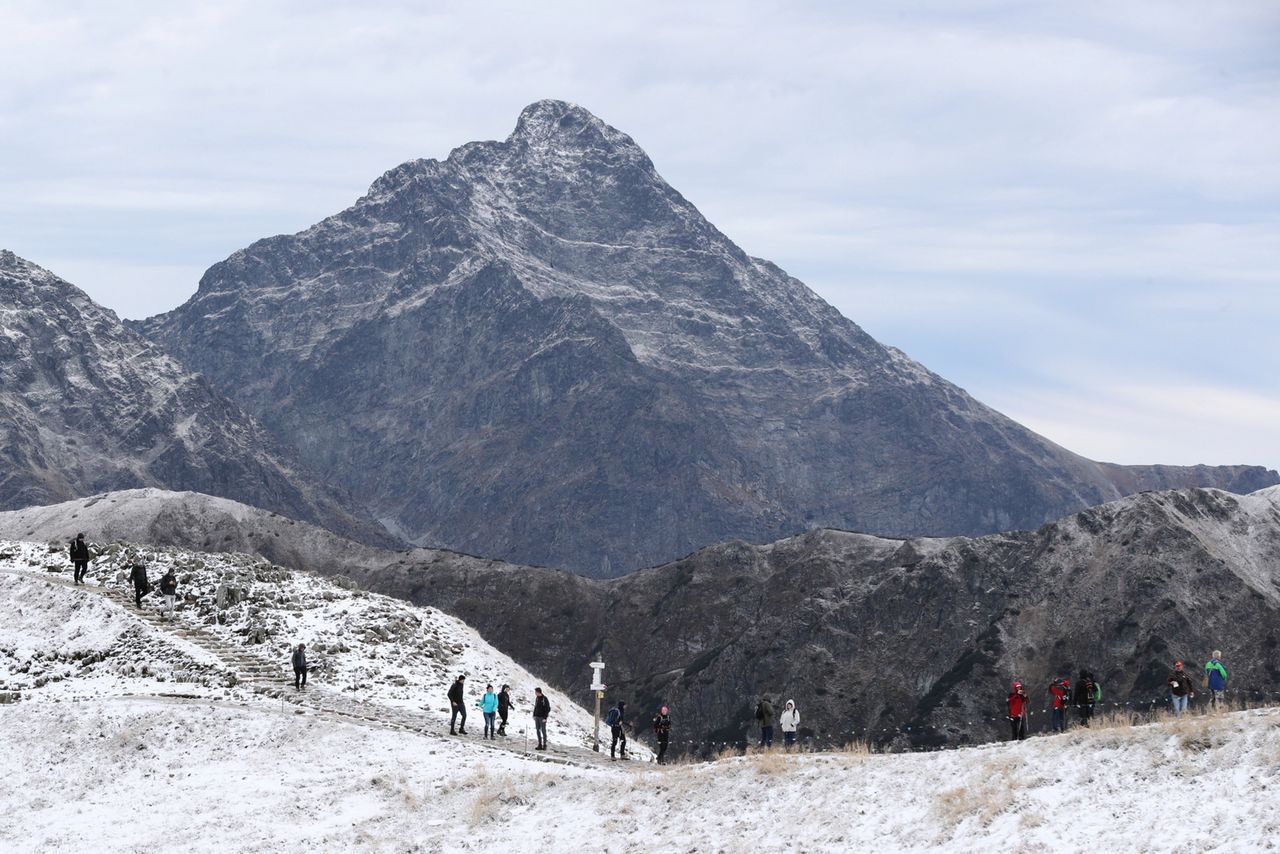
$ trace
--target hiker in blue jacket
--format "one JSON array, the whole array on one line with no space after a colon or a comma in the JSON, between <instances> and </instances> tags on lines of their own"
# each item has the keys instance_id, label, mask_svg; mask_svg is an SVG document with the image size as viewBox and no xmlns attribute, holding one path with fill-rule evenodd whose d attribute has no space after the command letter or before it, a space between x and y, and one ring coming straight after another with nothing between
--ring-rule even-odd
<instances>
[{"instance_id":1,"label":"hiker in blue jacket","mask_svg":"<svg viewBox=\"0 0 1280 854\"><path fill-rule=\"evenodd\" d=\"M1214 650L1210 661L1205 664L1204 668L1212 707L1217 708L1221 703L1225 708L1225 690L1228 678L1228 670L1220 659L1222 654L1220 650Z\"/></svg>"},{"instance_id":2,"label":"hiker in blue jacket","mask_svg":"<svg viewBox=\"0 0 1280 854\"><path fill-rule=\"evenodd\" d=\"M625 730L627 723L625 717L626 702L620 700L616 706L608 710L605 723L611 728L612 739L611 750L611 759L627 759L627 741ZM619 743L622 747L618 754Z\"/></svg>"},{"instance_id":3,"label":"hiker in blue jacket","mask_svg":"<svg viewBox=\"0 0 1280 854\"><path fill-rule=\"evenodd\" d=\"M496 729L495 720L499 702L492 685L486 685L486 692L483 696L480 704L484 719L484 739L496 739Z\"/></svg>"}]
</instances>

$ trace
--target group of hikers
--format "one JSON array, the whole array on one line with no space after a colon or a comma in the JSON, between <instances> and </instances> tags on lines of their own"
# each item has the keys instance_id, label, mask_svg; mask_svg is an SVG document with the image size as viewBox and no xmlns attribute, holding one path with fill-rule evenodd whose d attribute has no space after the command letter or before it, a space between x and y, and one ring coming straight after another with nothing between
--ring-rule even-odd
<instances>
[{"instance_id":1,"label":"group of hikers","mask_svg":"<svg viewBox=\"0 0 1280 854\"><path fill-rule=\"evenodd\" d=\"M1075 708L1080 724L1087 727L1102 696L1101 685L1089 670L1081 670L1074 688L1068 678L1061 676L1054 679L1047 690L1052 698L1051 732L1064 732L1067 727L1067 708ZM1211 659L1205 663L1201 680L1201 689L1208 694L1210 706L1214 708L1225 705L1225 694L1229 671L1221 660L1222 652L1214 649ZM1184 662L1178 659L1166 680L1174 716L1180 716L1188 709L1190 700L1196 696L1195 682L1185 669ZM1027 737L1030 700L1022 682L1014 680L1007 701L1012 740L1021 740Z\"/></svg>"},{"instance_id":2,"label":"group of hikers","mask_svg":"<svg viewBox=\"0 0 1280 854\"><path fill-rule=\"evenodd\" d=\"M774 708L768 696L762 696L758 703L755 714L755 720L760 729L759 747L764 748L772 747L774 738ZM794 700L788 699L777 720L783 736L784 747L789 750L795 745L800 722L800 716Z\"/></svg>"},{"instance_id":3,"label":"group of hikers","mask_svg":"<svg viewBox=\"0 0 1280 854\"><path fill-rule=\"evenodd\" d=\"M70 556L74 569L74 584L81 585L85 583L89 562L94 558L82 532L70 543ZM166 618L172 620L175 612L177 596L177 580L174 568L170 567L159 581L159 592L164 598L163 612ZM136 562L130 566L129 579L134 591L135 605L141 610L143 597L151 593L153 588L148 577L147 568L144 563Z\"/></svg>"},{"instance_id":4,"label":"group of hikers","mask_svg":"<svg viewBox=\"0 0 1280 854\"><path fill-rule=\"evenodd\" d=\"M494 694L493 685L489 684L477 704L484 718L484 739L495 740L500 736L505 736L510 712L514 705L510 693L510 685L503 684L500 691ZM467 713L465 698L465 675L459 675L451 685L447 693L451 711L450 724L450 735L466 734L465 728ZM537 741L536 750L547 750L547 723L551 710L550 701L539 686L534 692L533 705L533 716Z\"/></svg>"}]
</instances>

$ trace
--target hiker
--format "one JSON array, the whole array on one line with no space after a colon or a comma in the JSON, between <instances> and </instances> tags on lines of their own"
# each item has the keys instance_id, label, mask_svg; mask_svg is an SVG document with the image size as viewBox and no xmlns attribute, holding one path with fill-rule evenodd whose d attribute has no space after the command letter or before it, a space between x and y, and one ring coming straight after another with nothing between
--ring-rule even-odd
<instances>
[{"instance_id":1,"label":"hiker","mask_svg":"<svg viewBox=\"0 0 1280 854\"><path fill-rule=\"evenodd\" d=\"M480 700L480 706L484 720L484 731L483 738L492 740L496 738L495 731L495 722L498 705L498 699L491 684L486 686L486 691Z\"/></svg>"},{"instance_id":2,"label":"hiker","mask_svg":"<svg viewBox=\"0 0 1280 854\"><path fill-rule=\"evenodd\" d=\"M83 583L91 555L83 533L79 533L70 546L70 557L74 567L74 583L78 585Z\"/></svg>"},{"instance_id":3,"label":"hiker","mask_svg":"<svg viewBox=\"0 0 1280 854\"><path fill-rule=\"evenodd\" d=\"M511 700L509 692L509 685L504 684L501 689L498 695L498 705L497 710L500 721L497 731L497 735L506 736L505 729L508 721L508 717L511 706Z\"/></svg>"},{"instance_id":4,"label":"hiker","mask_svg":"<svg viewBox=\"0 0 1280 854\"><path fill-rule=\"evenodd\" d=\"M1175 717L1180 717L1182 713L1187 710L1190 698L1194 696L1194 691L1191 679L1185 672L1183 660L1175 661L1174 670L1167 679L1171 694L1171 705Z\"/></svg>"},{"instance_id":5,"label":"hiker","mask_svg":"<svg viewBox=\"0 0 1280 854\"><path fill-rule=\"evenodd\" d=\"M789 751L795 743L797 731L800 720L800 716L793 700L788 699L780 718L780 725L783 735L785 748Z\"/></svg>"},{"instance_id":6,"label":"hiker","mask_svg":"<svg viewBox=\"0 0 1280 854\"><path fill-rule=\"evenodd\" d=\"M1214 650L1210 661L1206 663L1204 667L1205 673L1204 686L1210 693L1211 706L1216 709L1221 703L1225 708L1225 692L1228 676L1227 669L1221 660L1222 652L1218 650Z\"/></svg>"},{"instance_id":7,"label":"hiker","mask_svg":"<svg viewBox=\"0 0 1280 854\"><path fill-rule=\"evenodd\" d=\"M625 701L620 701L613 708L609 709L606 718L606 723L611 729L612 738L611 751L611 759L627 759L627 740L625 730L627 723L625 715L626 705ZM617 750L621 744L621 751Z\"/></svg>"},{"instance_id":8,"label":"hiker","mask_svg":"<svg viewBox=\"0 0 1280 854\"><path fill-rule=\"evenodd\" d=\"M451 705L450 735L466 734L465 723L467 714L465 706L464 687L465 676L459 675L448 691L447 695ZM455 725L460 715L461 721L455 732Z\"/></svg>"},{"instance_id":9,"label":"hiker","mask_svg":"<svg viewBox=\"0 0 1280 854\"><path fill-rule=\"evenodd\" d=\"M295 675L295 690L301 690L306 685L307 677L307 670L306 649L305 644L300 643L293 649L291 660L293 671Z\"/></svg>"},{"instance_id":10,"label":"hiker","mask_svg":"<svg viewBox=\"0 0 1280 854\"><path fill-rule=\"evenodd\" d=\"M1076 707L1082 725L1088 727L1093 713L1095 704L1100 696L1100 690L1096 684L1091 673L1086 670L1080 670L1079 678L1074 691L1073 702Z\"/></svg>"},{"instance_id":11,"label":"hiker","mask_svg":"<svg viewBox=\"0 0 1280 854\"><path fill-rule=\"evenodd\" d=\"M131 580L134 588L136 605L140 610L142 606L142 597L150 592L151 587L147 577L147 570L145 565L141 563L136 563L132 566L131 573Z\"/></svg>"},{"instance_id":12,"label":"hiker","mask_svg":"<svg viewBox=\"0 0 1280 854\"><path fill-rule=\"evenodd\" d=\"M1052 720L1051 730L1055 732L1065 732L1066 726L1065 708L1071 699L1071 686L1069 680L1064 677L1058 677L1051 685L1049 690L1053 697Z\"/></svg>"},{"instance_id":13,"label":"hiker","mask_svg":"<svg viewBox=\"0 0 1280 854\"><path fill-rule=\"evenodd\" d=\"M536 750L547 750L547 733L546 726L550 711L550 702L539 686L535 691L535 697L533 715L538 743Z\"/></svg>"},{"instance_id":14,"label":"hiker","mask_svg":"<svg viewBox=\"0 0 1280 854\"><path fill-rule=\"evenodd\" d=\"M772 747L773 739L773 723L774 713L772 704L767 696L761 698L758 703L755 718L761 729L759 747L763 748Z\"/></svg>"},{"instance_id":15,"label":"hiker","mask_svg":"<svg viewBox=\"0 0 1280 854\"><path fill-rule=\"evenodd\" d=\"M167 618L171 621L174 615L176 601L177 581L174 568L170 567L161 579L159 584L160 592L164 597L165 603L165 611Z\"/></svg>"},{"instance_id":16,"label":"hiker","mask_svg":"<svg viewBox=\"0 0 1280 854\"><path fill-rule=\"evenodd\" d=\"M1008 696L1008 715L1011 725L1011 740L1025 740L1027 733L1027 713L1028 697L1020 681L1013 681L1011 688L1011 692Z\"/></svg>"},{"instance_id":17,"label":"hiker","mask_svg":"<svg viewBox=\"0 0 1280 854\"><path fill-rule=\"evenodd\" d=\"M655 714L652 724L658 743L658 751L656 759L658 764L665 764L665 754L668 748L671 728L671 721L668 707L663 705L659 713Z\"/></svg>"}]
</instances>

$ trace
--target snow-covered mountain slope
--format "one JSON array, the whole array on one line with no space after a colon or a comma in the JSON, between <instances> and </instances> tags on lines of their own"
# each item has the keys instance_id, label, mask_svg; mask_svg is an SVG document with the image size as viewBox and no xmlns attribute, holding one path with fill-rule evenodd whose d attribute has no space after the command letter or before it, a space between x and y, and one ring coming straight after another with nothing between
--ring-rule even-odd
<instances>
[{"instance_id":1,"label":"snow-covered mountain slope","mask_svg":"<svg viewBox=\"0 0 1280 854\"><path fill-rule=\"evenodd\" d=\"M278 704L237 705L132 696L121 700L0 705L0 749L10 761L0 780L0 836L22 851L275 852L352 851L420 852L697 851L743 854L750 851L845 852L853 850L975 852L1034 850L1062 852L1179 850L1241 852L1272 850L1280 829L1274 794L1280 783L1280 716L1273 710L1188 718L1178 723L1072 732L1016 744L912 755L819 754L790 757L774 754L695 765L586 768L533 763L521 756L278 709Z\"/></svg>"},{"instance_id":2,"label":"snow-covered mountain slope","mask_svg":"<svg viewBox=\"0 0 1280 854\"><path fill-rule=\"evenodd\" d=\"M525 734L530 735L534 687L543 687L553 706L549 740L557 751L582 751L593 725L587 712L483 641L471 628L446 614L276 566L252 556L196 554L178 549L107 545L91 566L88 585L79 588L47 579L69 575L64 546L0 540L0 690L19 691L25 704L174 692L244 702L267 696L345 716L370 715L441 738L448 729L449 707L445 692L459 673L468 677L468 734L475 739L484 728L477 704L487 684L510 685L514 704L509 736L499 746L526 749ZM148 566L153 585L169 566L177 570L180 604L173 623L160 620L158 596L146 597L141 614L134 608L126 588L127 568L139 562ZM306 692L293 691L289 663L292 646L307 643L311 674Z\"/></svg>"},{"instance_id":3,"label":"snow-covered mountain slope","mask_svg":"<svg viewBox=\"0 0 1280 854\"><path fill-rule=\"evenodd\" d=\"M58 501L111 488L158 486L222 495L312 521L354 538L390 546L396 541L366 517L354 515L346 508L347 497L306 472L283 446L233 403L63 279L9 252L0 250L0 509Z\"/></svg>"},{"instance_id":4,"label":"snow-covered mountain slope","mask_svg":"<svg viewBox=\"0 0 1280 854\"><path fill-rule=\"evenodd\" d=\"M663 179L635 141L581 108L557 100L526 107L508 140L464 144L444 160L414 160L385 173L354 206L298 234L262 240L210 268L190 302L139 327L246 407L324 474L347 488L385 524L414 542L604 576L668 560L733 537L762 542L823 525L893 535L977 534L1026 527L1141 489L1201 485L1243 492L1277 482L1277 474L1258 467L1122 467L1089 462L1016 424L865 332L780 268L742 252Z\"/></svg>"}]
</instances>

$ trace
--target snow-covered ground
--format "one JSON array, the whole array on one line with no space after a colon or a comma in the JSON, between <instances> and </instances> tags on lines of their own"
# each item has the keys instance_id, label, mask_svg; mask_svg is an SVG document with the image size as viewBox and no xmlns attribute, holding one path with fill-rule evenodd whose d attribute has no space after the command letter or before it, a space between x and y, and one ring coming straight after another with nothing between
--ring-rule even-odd
<instances>
[{"instance_id":1,"label":"snow-covered ground","mask_svg":"<svg viewBox=\"0 0 1280 854\"><path fill-rule=\"evenodd\" d=\"M330 692L380 708L425 714L445 727L449 718L448 688L458 674L467 675L468 734L479 736L484 728L478 704L486 685L509 685L514 704L508 729L509 738L533 737L531 713L535 687L543 687L553 707L548 739L553 747L578 748L586 746L594 723L587 711L492 647L464 623L435 609L420 607L322 578L274 566L255 556L198 554L177 549L111 545L90 565L90 585L126 589L127 567L137 560L147 565L153 586L169 566L176 567L181 601L174 628L197 629L277 666L280 680L291 679L290 651L299 642L307 644L310 673L308 691ZM175 692L174 682L182 682L181 691L241 697L225 666L179 635L144 622L118 600L63 586L33 583L30 576L52 575L67 580L71 574L63 545L0 541L0 689L20 689L27 700L53 694L71 696L122 692L129 679L142 678L141 686L128 683L128 690ZM143 599L146 610L159 610L158 594ZM583 673L584 688L590 681L590 671Z\"/></svg>"},{"instance_id":2,"label":"snow-covered ground","mask_svg":"<svg viewBox=\"0 0 1280 854\"><path fill-rule=\"evenodd\" d=\"M900 850L991 851L1257 851L1274 849L1280 836L1280 716L1271 710L1192 719L1182 724L1086 732L945 753L872 756L850 753L753 757L693 765L586 768L549 765L455 741L369 729L267 705L243 706L192 700L127 698L0 707L0 743L8 771L0 780L0 838L8 851L396 851L693 851L708 852Z\"/></svg>"},{"instance_id":3,"label":"snow-covered ground","mask_svg":"<svg viewBox=\"0 0 1280 854\"><path fill-rule=\"evenodd\" d=\"M22 701L0 706L0 851L186 852L441 851L853 851L1275 851L1280 837L1280 708L1186 719L1141 727L1115 726L941 753L874 755L863 752L737 757L701 764L559 764L425 731L400 730L266 698L229 679L226 663L179 633L143 620L117 599L40 580L63 556L43 545L0 543L0 689L22 687ZM420 703L441 713L445 681L461 670L522 685L529 677L451 618L272 567L255 558L119 550L96 566L97 577L110 579L133 557L182 564L183 587L194 592L180 623L243 641L262 629L268 637L255 647L278 657L297 638L325 647L322 689L365 698L370 709L394 710ZM553 693L567 741L581 738L587 714Z\"/></svg>"}]
</instances>

